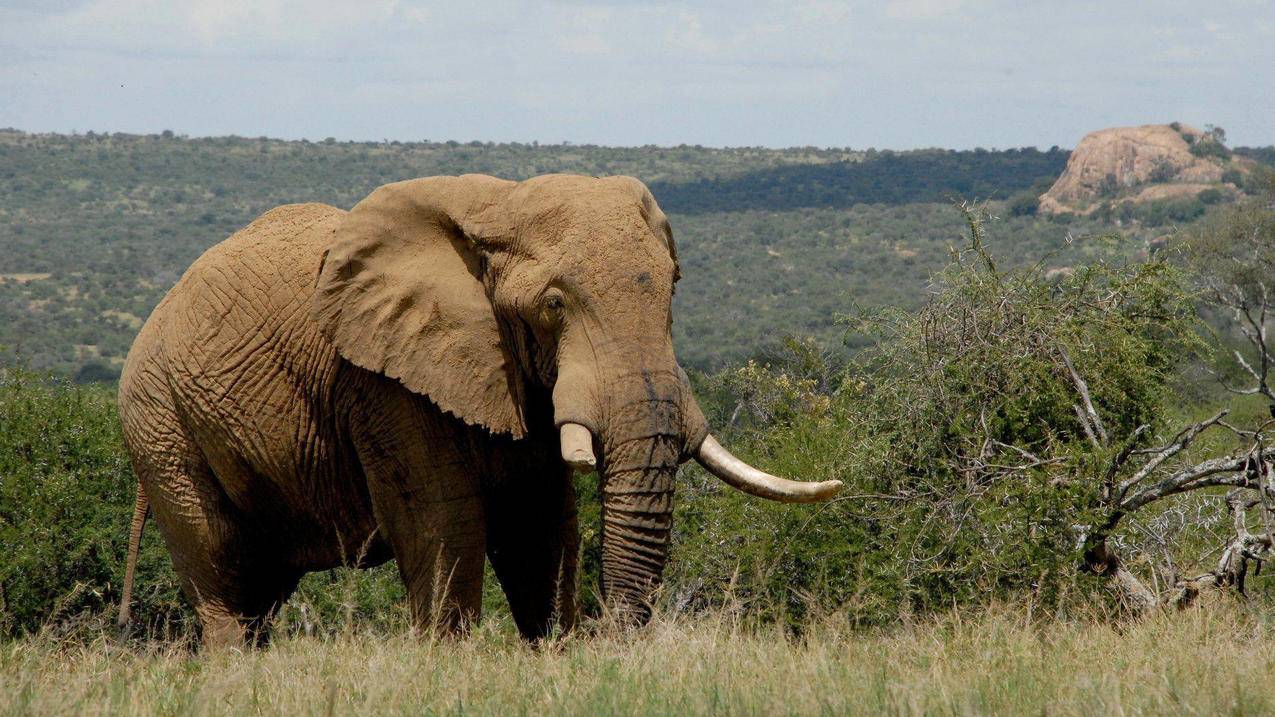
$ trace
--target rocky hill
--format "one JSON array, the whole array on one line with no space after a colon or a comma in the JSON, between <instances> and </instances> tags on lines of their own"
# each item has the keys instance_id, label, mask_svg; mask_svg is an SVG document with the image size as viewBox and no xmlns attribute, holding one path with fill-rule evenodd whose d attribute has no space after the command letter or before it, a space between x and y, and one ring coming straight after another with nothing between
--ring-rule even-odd
<instances>
[{"instance_id":1,"label":"rocky hill","mask_svg":"<svg viewBox=\"0 0 1275 717\"><path fill-rule=\"evenodd\" d=\"M1176 122L1172 124L1103 129L1086 135L1072 153L1062 175L1040 198L1039 212L1050 214L1069 212L1088 214L1107 202L1140 204L1163 200L1194 197L1210 189L1233 198L1240 193L1239 186L1254 162L1234 155L1224 144L1225 134L1216 128L1204 131Z\"/></svg>"}]
</instances>

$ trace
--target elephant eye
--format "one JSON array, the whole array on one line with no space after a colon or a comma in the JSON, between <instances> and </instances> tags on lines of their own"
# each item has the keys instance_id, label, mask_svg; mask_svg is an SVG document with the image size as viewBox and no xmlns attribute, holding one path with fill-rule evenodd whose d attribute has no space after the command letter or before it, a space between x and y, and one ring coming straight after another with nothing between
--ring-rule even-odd
<instances>
[{"instance_id":1,"label":"elephant eye","mask_svg":"<svg viewBox=\"0 0 1275 717\"><path fill-rule=\"evenodd\" d=\"M547 325L553 325L558 323L561 319L565 304L563 296L556 290L552 290L540 301L540 312L543 323Z\"/></svg>"}]
</instances>

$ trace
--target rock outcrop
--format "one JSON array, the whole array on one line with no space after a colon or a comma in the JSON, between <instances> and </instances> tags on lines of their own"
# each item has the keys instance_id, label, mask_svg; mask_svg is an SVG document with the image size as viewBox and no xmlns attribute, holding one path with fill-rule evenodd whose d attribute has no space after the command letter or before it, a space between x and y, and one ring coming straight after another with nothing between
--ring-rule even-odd
<instances>
[{"instance_id":1,"label":"rock outcrop","mask_svg":"<svg viewBox=\"0 0 1275 717\"><path fill-rule=\"evenodd\" d=\"M1189 126L1176 123L1170 125L1145 125L1137 127L1103 129L1086 135L1072 153L1063 173L1047 192L1040 197L1039 211L1046 213L1072 212L1089 213L1105 200L1140 203L1170 198L1194 196L1205 189L1215 188L1229 194L1239 193L1236 186L1222 182L1229 168L1246 169L1240 161L1227 159L1228 152L1209 134ZM1200 147L1212 147L1214 152L1200 152Z\"/></svg>"}]
</instances>

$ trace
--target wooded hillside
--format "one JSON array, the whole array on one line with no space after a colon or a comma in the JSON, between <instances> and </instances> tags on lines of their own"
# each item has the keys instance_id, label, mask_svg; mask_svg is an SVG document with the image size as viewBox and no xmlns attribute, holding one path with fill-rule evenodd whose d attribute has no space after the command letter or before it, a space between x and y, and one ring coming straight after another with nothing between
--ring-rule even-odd
<instances>
[{"instance_id":1,"label":"wooded hillside","mask_svg":"<svg viewBox=\"0 0 1275 717\"><path fill-rule=\"evenodd\" d=\"M685 267L676 299L674 335L684 364L711 369L764 353L786 334L812 335L836 349L843 341L834 317L857 306L916 305L932 273L945 262L963 227L954 199L993 199L992 213L1005 217L991 227L991 237L1015 237L997 250L1015 263L1042 260L1062 268L1082 256L1137 253L1165 228L1105 213L1081 220L1043 220L1032 216L1031 192L1062 169L1068 154L1061 150L879 152L875 150L660 147L623 148L537 144L308 142L230 137L194 139L171 135L46 135L0 129L0 360L87 378L111 378L142 321L187 265L207 248L277 204L317 200L348 208L380 184L409 177L480 172L516 179L548 172L634 175L646 181L671 217ZM1202 206L1160 216L1152 223L1179 222L1204 212ZM1122 240L1067 242L1116 229Z\"/></svg>"}]
</instances>

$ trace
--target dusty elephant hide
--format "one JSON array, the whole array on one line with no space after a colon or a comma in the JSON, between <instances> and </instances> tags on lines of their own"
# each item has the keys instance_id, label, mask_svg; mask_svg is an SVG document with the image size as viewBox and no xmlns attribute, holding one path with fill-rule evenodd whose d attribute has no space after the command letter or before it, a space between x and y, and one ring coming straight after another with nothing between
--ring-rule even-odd
<instances>
[{"instance_id":1,"label":"dusty elephant hide","mask_svg":"<svg viewBox=\"0 0 1275 717\"><path fill-rule=\"evenodd\" d=\"M484 558L491 560L521 632L532 640L575 623L578 539L570 467L597 468L603 484L603 593L610 610L625 621L645 621L667 557L674 478L678 465L693 456L733 486L776 500L821 500L836 491L837 483L796 484L743 465L713 440L672 351L670 306L678 269L671 228L652 196L637 179L549 175L519 183L472 175L411 180L379 188L349 212L316 203L274 209L199 258L149 317L129 354L120 383L120 415L140 486L121 621L125 623L136 543L150 508L209 643L236 643L263 633L270 615L307 571L396 559L417 625L455 631L478 619Z\"/></svg>"}]
</instances>

